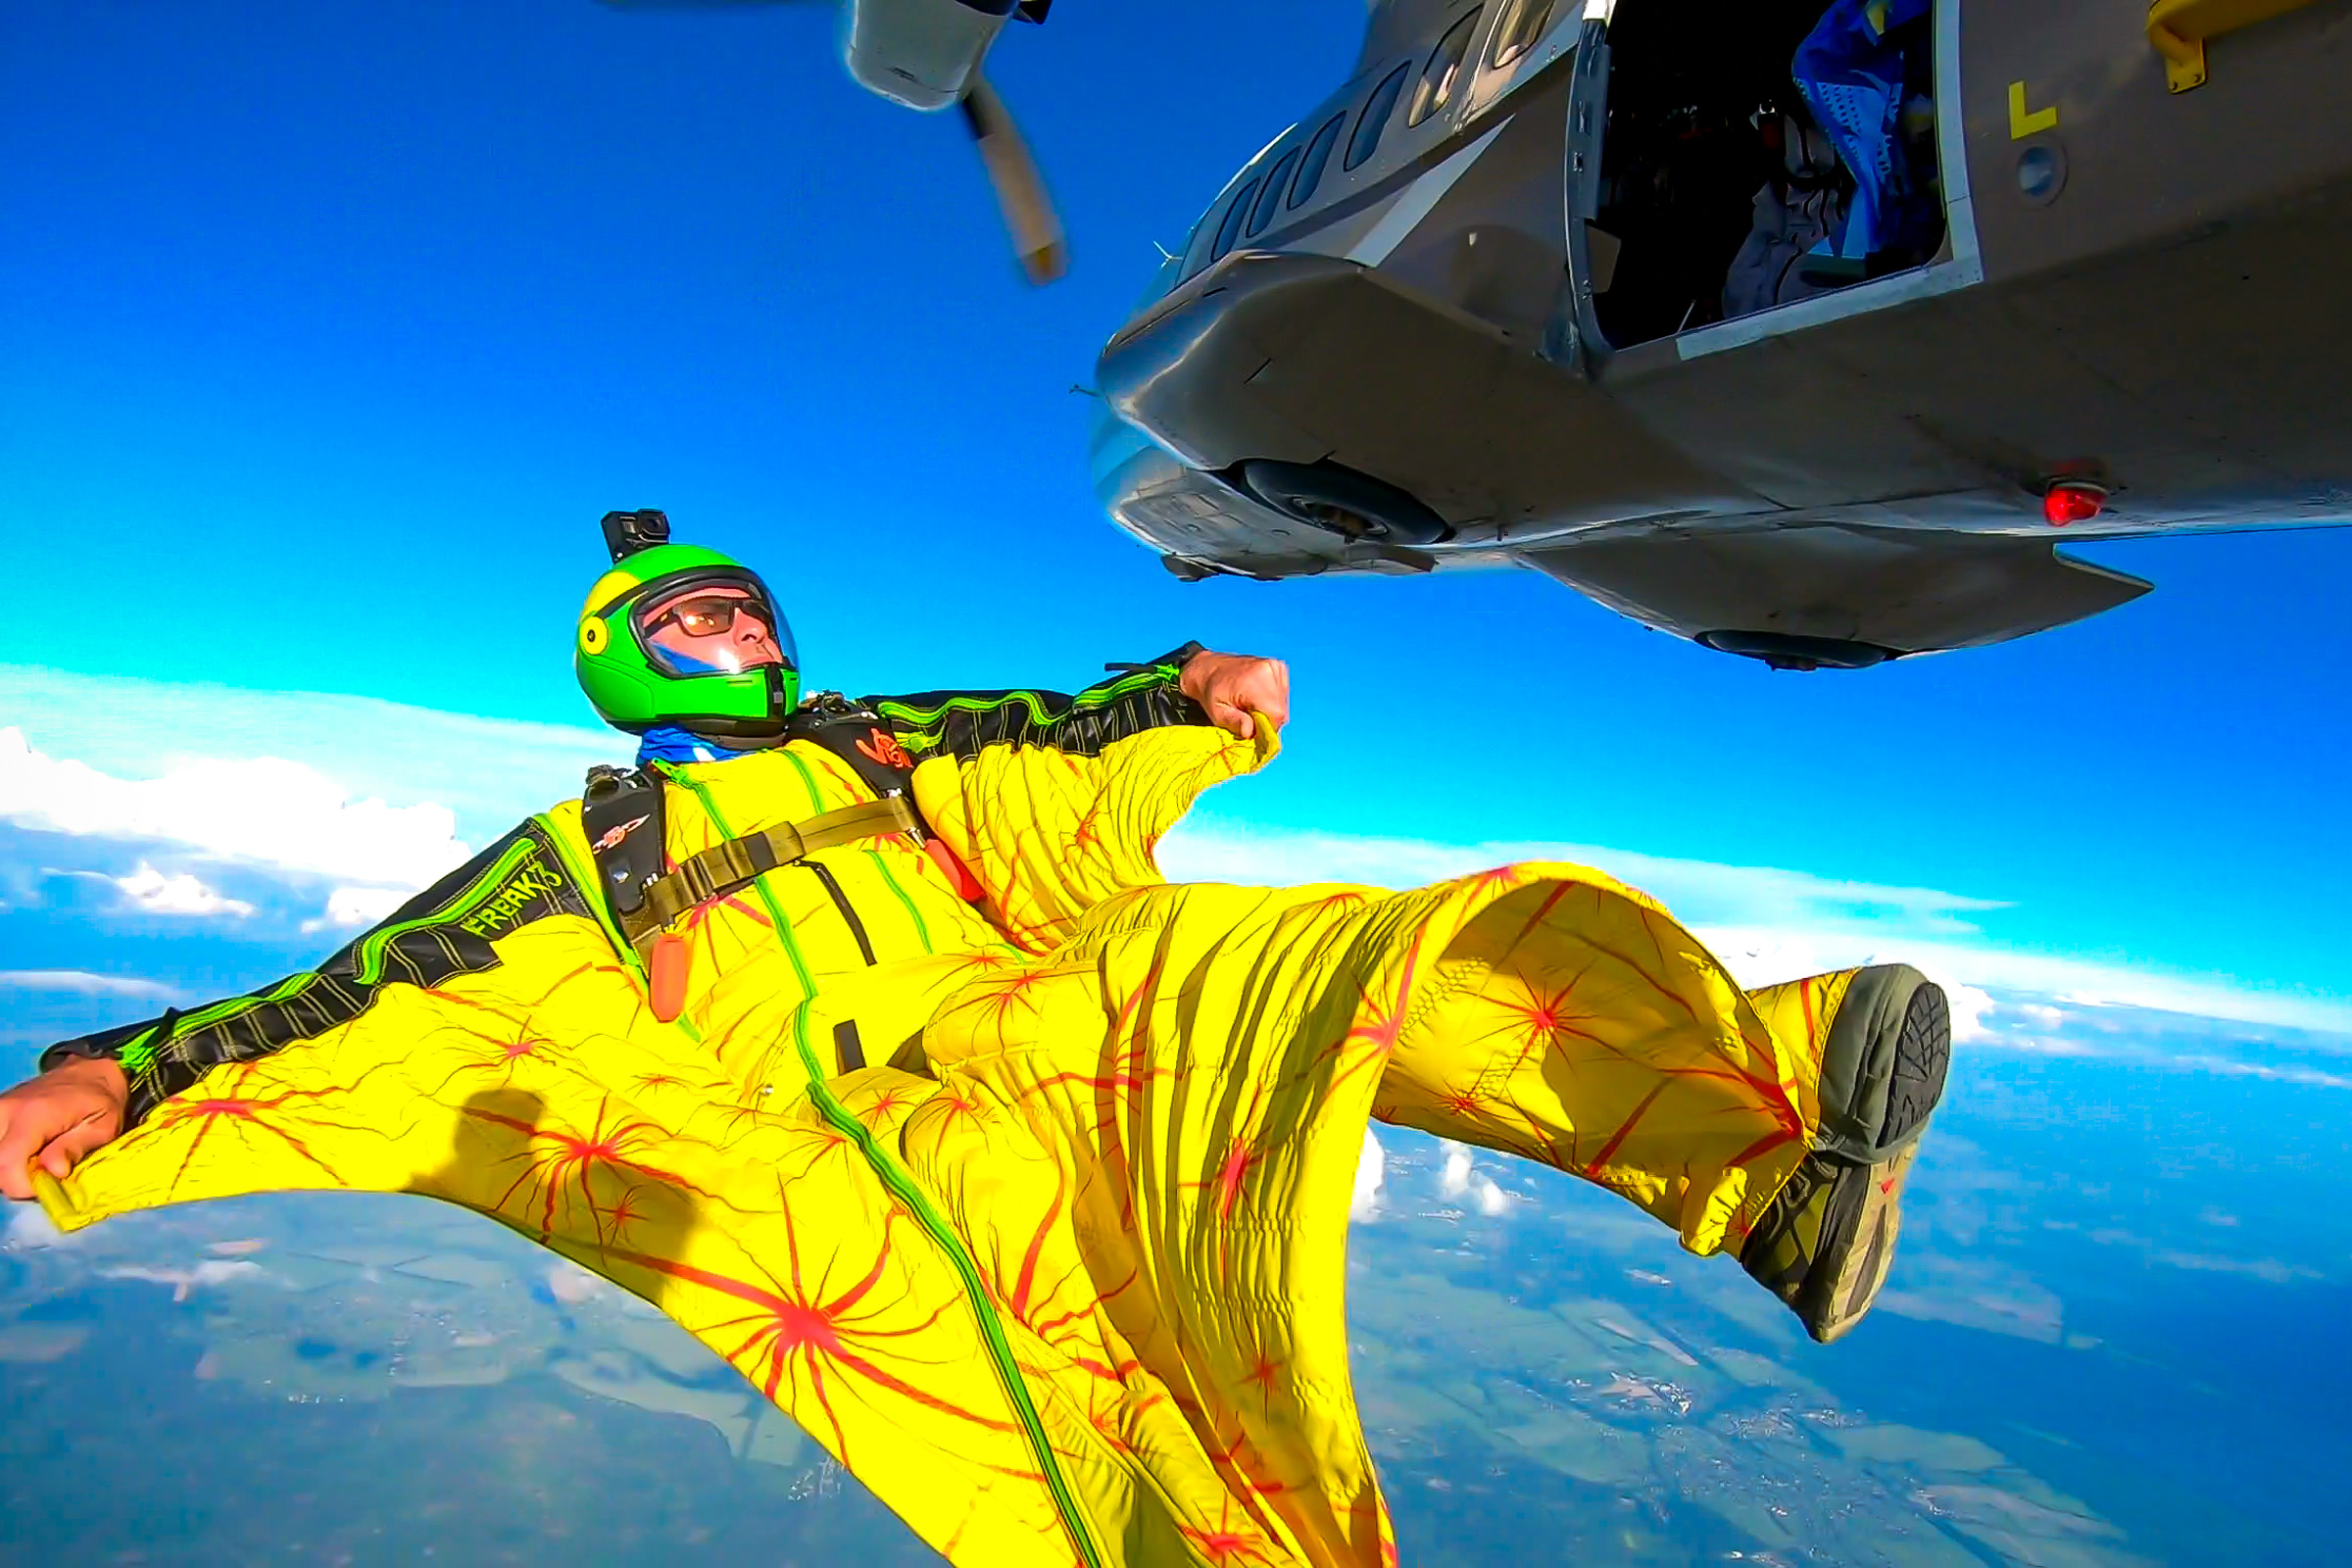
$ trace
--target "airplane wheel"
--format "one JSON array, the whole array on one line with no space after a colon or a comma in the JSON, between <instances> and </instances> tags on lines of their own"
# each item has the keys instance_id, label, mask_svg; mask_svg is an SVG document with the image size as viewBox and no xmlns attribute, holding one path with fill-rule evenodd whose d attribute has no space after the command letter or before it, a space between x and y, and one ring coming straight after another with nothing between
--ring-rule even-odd
<instances>
[{"instance_id":1,"label":"airplane wheel","mask_svg":"<svg viewBox=\"0 0 2352 1568\"><path fill-rule=\"evenodd\" d=\"M1714 631L1700 634L1693 640L1710 649L1762 661L1776 669L1808 671L1826 668L1860 669L1902 657L1896 650L1863 642L1766 632Z\"/></svg>"},{"instance_id":2,"label":"airplane wheel","mask_svg":"<svg viewBox=\"0 0 2352 1568\"><path fill-rule=\"evenodd\" d=\"M1238 474L1242 487L1268 507L1301 522L1348 539L1414 546L1434 544L1449 538L1453 531L1439 514L1405 491L1328 460L1310 465L1251 459L1239 466Z\"/></svg>"}]
</instances>

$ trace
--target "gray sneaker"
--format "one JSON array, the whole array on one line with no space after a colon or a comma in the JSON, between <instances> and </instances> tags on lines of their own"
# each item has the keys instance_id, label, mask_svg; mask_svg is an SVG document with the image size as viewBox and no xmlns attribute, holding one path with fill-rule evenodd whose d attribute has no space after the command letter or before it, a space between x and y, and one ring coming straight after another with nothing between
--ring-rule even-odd
<instances>
[{"instance_id":1,"label":"gray sneaker","mask_svg":"<svg viewBox=\"0 0 2352 1568\"><path fill-rule=\"evenodd\" d=\"M1907 965L1885 965L1859 971L1833 1020L1824 1053L1822 1126L1813 1149L1761 1216L1739 1255L1747 1272L1791 1307L1815 1341L1828 1344L1850 1330L1873 1304L1889 1272L1900 1222L1900 1198L1920 1137L1941 1095L1949 1065L1951 1034L1948 1004L1942 990Z\"/></svg>"}]
</instances>

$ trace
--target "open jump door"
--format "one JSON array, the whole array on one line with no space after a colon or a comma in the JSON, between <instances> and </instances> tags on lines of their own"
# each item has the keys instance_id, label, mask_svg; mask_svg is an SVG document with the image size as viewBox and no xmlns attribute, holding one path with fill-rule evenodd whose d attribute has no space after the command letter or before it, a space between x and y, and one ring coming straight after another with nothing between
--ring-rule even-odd
<instances>
[{"instance_id":1,"label":"open jump door","mask_svg":"<svg viewBox=\"0 0 2352 1568\"><path fill-rule=\"evenodd\" d=\"M1568 186L1571 256L1583 285L1588 334L1618 350L1754 315L1927 266L1944 248L1947 222L1936 113L1937 10L1954 0L1617 0L1590 7L1570 114Z\"/></svg>"}]
</instances>

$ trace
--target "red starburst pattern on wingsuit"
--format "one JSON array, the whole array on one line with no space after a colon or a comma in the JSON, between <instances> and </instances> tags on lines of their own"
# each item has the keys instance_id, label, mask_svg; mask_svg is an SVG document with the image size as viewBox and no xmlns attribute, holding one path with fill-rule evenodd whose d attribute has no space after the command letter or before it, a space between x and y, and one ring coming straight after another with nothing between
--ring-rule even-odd
<instances>
[{"instance_id":1,"label":"red starburst pattern on wingsuit","mask_svg":"<svg viewBox=\"0 0 2352 1568\"><path fill-rule=\"evenodd\" d=\"M1806 1136L1800 1118L1778 1082L1732 1063L1727 1069L1656 1067L1662 1078L1642 1098L1593 1159L1587 1163L1580 1174L1596 1181L1647 1111L1678 1080L1692 1079L1734 1082L1751 1090L1761 1102L1759 1108L1772 1117L1776 1125L1724 1163L1737 1168Z\"/></svg>"},{"instance_id":2,"label":"red starburst pattern on wingsuit","mask_svg":"<svg viewBox=\"0 0 2352 1568\"><path fill-rule=\"evenodd\" d=\"M513 1084L521 1065L552 1054L554 1042L515 1026L511 1033L483 1034L447 1024L423 1034L416 1044L426 1048L447 1044L461 1056L435 1086L426 1091L427 1099L448 1100L461 1078L476 1075L474 1082L490 1081L502 1086ZM416 1054L419 1060L432 1059L421 1050Z\"/></svg>"},{"instance_id":3,"label":"red starburst pattern on wingsuit","mask_svg":"<svg viewBox=\"0 0 2352 1568\"><path fill-rule=\"evenodd\" d=\"M1553 1163L1556 1155L1548 1143L1528 1125L1524 1114L1506 1100L1493 1100L1474 1089L1448 1091L1435 1098L1434 1107L1458 1120L1479 1123L1476 1142L1544 1163ZM1395 1106L1383 1107L1376 1104L1373 1115L1388 1120L1397 1112ZM1518 1115L1524 1125L1516 1128L1504 1125L1505 1115Z\"/></svg>"},{"instance_id":4,"label":"red starburst pattern on wingsuit","mask_svg":"<svg viewBox=\"0 0 2352 1568\"><path fill-rule=\"evenodd\" d=\"M1474 1118L1480 1115L1485 1100L1475 1089L1450 1091L1438 1097L1436 1103L1438 1108L1457 1118L1466 1119Z\"/></svg>"},{"instance_id":5,"label":"red starburst pattern on wingsuit","mask_svg":"<svg viewBox=\"0 0 2352 1568\"><path fill-rule=\"evenodd\" d=\"M1215 1210L1220 1220L1229 1222L1239 1206L1250 1173L1266 1158L1266 1151L1253 1146L1248 1135L1237 1135L1230 1141L1212 1181L1187 1184L1201 1187L1213 1185L1216 1192Z\"/></svg>"},{"instance_id":6,"label":"red starburst pattern on wingsuit","mask_svg":"<svg viewBox=\"0 0 2352 1568\"><path fill-rule=\"evenodd\" d=\"M960 1301L948 1298L919 1320L889 1328L880 1326L887 1314L901 1307L904 1298L888 1293L868 1302L889 1262L895 1210L886 1215L873 1262L860 1278L828 1298L829 1259L812 1289L806 1282L790 1207L778 1210L786 1236L789 1281L779 1280L761 1268L760 1281L738 1279L668 1258L614 1251L610 1256L725 1296L751 1307L749 1312L710 1324L701 1331L717 1343L735 1329L748 1329L748 1336L723 1352L776 1403L787 1378L792 1378L796 1395L803 1384L833 1431L835 1454L846 1467L856 1468L827 1373L887 1421L867 1391L874 1389L994 1433L1019 1432L1018 1422L990 1418L949 1402L875 1363L882 1358L909 1359L890 1342L921 1340Z\"/></svg>"},{"instance_id":7,"label":"red starburst pattern on wingsuit","mask_svg":"<svg viewBox=\"0 0 2352 1568\"><path fill-rule=\"evenodd\" d=\"M1581 1165L1582 1173L1594 1180L1615 1156L1644 1115L1677 1079L1714 1080L1738 1084L1754 1094L1775 1126L1726 1162L1739 1166L1806 1136L1798 1113L1778 1079L1750 1071L1720 1037L1708 1041L1722 1059L1723 1067L1671 1067L1633 1053L1603 1037L1575 1025L1595 1021L1596 1014L1569 1014L1566 998L1591 970L1588 964L1564 991L1548 998L1540 996L1524 1015L1531 1028L1548 1028L1553 1039L1565 1034L1586 1041L1622 1059L1664 1075L1610 1136L1597 1155ZM1628 955L1594 939L1591 931L1577 931L1575 941L1600 956L1608 958L1688 1014L1693 1027L1704 1027L1690 1001L1659 980L1653 970L1666 967L1665 945L1647 908L1634 910L1656 956L1651 965L1639 964ZM1590 885L1563 883L1552 891L1527 922L1511 947L1515 951L1579 887L1588 887L1599 904L1602 891Z\"/></svg>"},{"instance_id":8,"label":"red starburst pattern on wingsuit","mask_svg":"<svg viewBox=\"0 0 2352 1568\"><path fill-rule=\"evenodd\" d=\"M607 1209L606 1218L610 1233L616 1238L625 1238L631 1225L645 1216L647 1201L647 1190L642 1186L630 1186L621 1191Z\"/></svg>"},{"instance_id":9,"label":"red starburst pattern on wingsuit","mask_svg":"<svg viewBox=\"0 0 2352 1568\"><path fill-rule=\"evenodd\" d=\"M694 906L682 918L681 933L690 934L710 923L721 909L747 917L761 927L773 927L765 912L745 902L740 896L730 894Z\"/></svg>"},{"instance_id":10,"label":"red starburst pattern on wingsuit","mask_svg":"<svg viewBox=\"0 0 2352 1568\"><path fill-rule=\"evenodd\" d=\"M1419 962L1420 951L1429 931L1426 923L1416 929L1399 965L1394 993L1384 1008L1373 1000L1369 986L1364 990L1358 1015L1370 1014L1370 1020L1352 1025L1340 1041L1320 1052L1307 1070L1311 1073L1330 1061L1337 1064L1323 1092L1327 1095L1368 1064L1385 1060L1395 1047L1405 1020ZM1349 1048L1360 1044L1363 1049L1348 1061Z\"/></svg>"},{"instance_id":11,"label":"red starburst pattern on wingsuit","mask_svg":"<svg viewBox=\"0 0 2352 1568\"><path fill-rule=\"evenodd\" d=\"M1105 1305L1137 1283L1141 1270L1131 1270L1126 1278L1107 1291L1098 1291L1083 1256L1072 1261L1047 1283L1043 1263L1050 1243L1067 1231L1061 1220L1069 1199L1066 1183L1057 1179L1054 1198L1034 1229L1007 1285L1003 1257L995 1259L992 1281L1006 1311L1042 1341L1059 1350L1072 1364L1100 1381L1125 1390L1142 1363L1130 1357L1111 1364L1102 1358L1103 1340L1096 1321Z\"/></svg>"},{"instance_id":12,"label":"red starburst pattern on wingsuit","mask_svg":"<svg viewBox=\"0 0 2352 1568\"><path fill-rule=\"evenodd\" d=\"M218 1130L253 1147L286 1149L338 1184L341 1176L311 1151L302 1137L273 1119L282 1114L299 1121L318 1122L317 1113L302 1114L294 1108L336 1098L348 1099L378 1068L370 1068L352 1083L314 1090L287 1089L271 1095L218 1094L219 1090L249 1082L262 1073L260 1062L226 1069L218 1081L208 1080L206 1088L215 1092L215 1098L174 1097L158 1109L147 1126L158 1129L184 1127L194 1128L166 1191L174 1194L196 1156ZM374 1131L369 1126L334 1126L341 1132Z\"/></svg>"},{"instance_id":13,"label":"red starburst pattern on wingsuit","mask_svg":"<svg viewBox=\"0 0 2352 1568\"><path fill-rule=\"evenodd\" d=\"M770 1102L775 1097L763 1097L754 1091L748 1097L729 1103L714 1105L712 1109L724 1128L725 1136L730 1140L740 1137L746 1130L774 1124L781 1114ZM836 1135L833 1141L837 1143L847 1142Z\"/></svg>"},{"instance_id":14,"label":"red starburst pattern on wingsuit","mask_svg":"<svg viewBox=\"0 0 2352 1568\"><path fill-rule=\"evenodd\" d=\"M1525 1027L1512 1071L1544 1054L1565 1037L1578 1039L1615 1051L1611 1043L1583 1026L1599 1021L1596 1014L1579 1010L1572 1005L1577 988L1590 966L1548 995L1530 986L1526 1002L1501 1001L1499 1004Z\"/></svg>"},{"instance_id":15,"label":"red starburst pattern on wingsuit","mask_svg":"<svg viewBox=\"0 0 2352 1568\"><path fill-rule=\"evenodd\" d=\"M1259 1120L1272 1086L1260 1083L1253 1094L1250 1108L1238 1117L1233 1130L1229 1132L1211 1175L1200 1181L1183 1182L1180 1186L1211 1192L1210 1206L1218 1221L1215 1251L1219 1280L1227 1278L1231 1273L1234 1232L1230 1225L1248 1192L1252 1173L1267 1159L1269 1151L1258 1142L1264 1131Z\"/></svg>"},{"instance_id":16,"label":"red starburst pattern on wingsuit","mask_svg":"<svg viewBox=\"0 0 2352 1568\"><path fill-rule=\"evenodd\" d=\"M1266 1461L1250 1441L1237 1409L1234 1437L1220 1446L1210 1446L1217 1437L1218 1418L1212 1417L1205 1406L1194 1400L1171 1394L1171 1402L1182 1411L1200 1438L1204 1459L1230 1484L1261 1496L1270 1496L1294 1490L1288 1484L1265 1477Z\"/></svg>"},{"instance_id":17,"label":"red starburst pattern on wingsuit","mask_svg":"<svg viewBox=\"0 0 2352 1568\"><path fill-rule=\"evenodd\" d=\"M1254 1351L1250 1369L1242 1378L1243 1386L1255 1388L1259 1391L1262 1414L1270 1414L1270 1402L1273 1389L1287 1363L1274 1357L1262 1347Z\"/></svg>"},{"instance_id":18,"label":"red starburst pattern on wingsuit","mask_svg":"<svg viewBox=\"0 0 2352 1568\"><path fill-rule=\"evenodd\" d=\"M1034 1020L1038 1011L1038 1002L1032 994L1050 978L1046 970L1032 967L1002 979L976 983L974 990L978 993L959 1004L985 1010L987 1026L994 1034L993 1045L1000 1047L1025 1038L1008 1033L1008 1026L1016 1015L1024 1011Z\"/></svg>"},{"instance_id":19,"label":"red starburst pattern on wingsuit","mask_svg":"<svg viewBox=\"0 0 2352 1568\"><path fill-rule=\"evenodd\" d=\"M903 1081L888 1081L869 1087L861 1099L849 1102L849 1107L858 1118L871 1129L885 1133L905 1120L907 1113L930 1098L912 1085Z\"/></svg>"},{"instance_id":20,"label":"red starburst pattern on wingsuit","mask_svg":"<svg viewBox=\"0 0 2352 1568\"><path fill-rule=\"evenodd\" d=\"M1521 865L1515 863L1491 868L1473 874L1467 880L1473 890L1483 891L1497 888L1510 888L1523 879L1524 871Z\"/></svg>"},{"instance_id":21,"label":"red starburst pattern on wingsuit","mask_svg":"<svg viewBox=\"0 0 2352 1568\"><path fill-rule=\"evenodd\" d=\"M1219 1520L1216 1526L1204 1529L1187 1525L1178 1526L1186 1538L1215 1568L1246 1564L1270 1564L1276 1560L1268 1554L1269 1544L1262 1532L1246 1518L1236 1521L1234 1498L1220 1498Z\"/></svg>"},{"instance_id":22,"label":"red starburst pattern on wingsuit","mask_svg":"<svg viewBox=\"0 0 2352 1568\"><path fill-rule=\"evenodd\" d=\"M418 1047L437 1047L445 1042L465 1058L455 1064L439 1084L427 1092L426 1099L447 1100L460 1075L478 1072L494 1076L502 1084L513 1084L517 1069L525 1062L539 1061L564 1054L564 1044L533 1027L532 1014L578 981L600 975L623 979L624 973L616 963L583 962L556 977L535 996L495 1002L450 990L436 990L431 993L440 1009L466 1016L467 1023L440 1023L418 1037Z\"/></svg>"},{"instance_id":23,"label":"red starburst pattern on wingsuit","mask_svg":"<svg viewBox=\"0 0 2352 1568\"><path fill-rule=\"evenodd\" d=\"M979 1102L957 1089L944 1090L927 1102L938 1105L944 1118L950 1122L967 1118L976 1119L981 1112Z\"/></svg>"},{"instance_id":24,"label":"red starburst pattern on wingsuit","mask_svg":"<svg viewBox=\"0 0 2352 1568\"><path fill-rule=\"evenodd\" d=\"M1141 981L1113 1009L1104 1036L1102 1070L1093 1074L1066 1072L1048 1075L1022 1091L1021 1100L1042 1090L1075 1088L1084 1090L1092 1100L1096 1116L1092 1127L1112 1169L1112 1180L1126 1187L1125 1165L1116 1129L1136 1116L1137 1098L1152 1081L1178 1076L1173 1069L1150 1065L1154 1052L1148 1008L1157 990L1168 957L1164 940Z\"/></svg>"},{"instance_id":25,"label":"red starburst pattern on wingsuit","mask_svg":"<svg viewBox=\"0 0 2352 1568\"><path fill-rule=\"evenodd\" d=\"M536 1203L539 1238L544 1244L555 1232L558 1202L574 1195L586 1208L597 1245L607 1247L615 1239L611 1206L599 1204L594 1181L599 1170L640 1176L708 1200L716 1200L713 1196L679 1176L631 1157L641 1147L674 1141L673 1136L654 1123L640 1120L608 1122L611 1101L601 1101L591 1131L580 1134L468 1106L463 1113L469 1118L507 1128L523 1136L522 1148L501 1163L519 1161L526 1167L491 1206L502 1213L519 1197L519 1208L526 1215Z\"/></svg>"}]
</instances>

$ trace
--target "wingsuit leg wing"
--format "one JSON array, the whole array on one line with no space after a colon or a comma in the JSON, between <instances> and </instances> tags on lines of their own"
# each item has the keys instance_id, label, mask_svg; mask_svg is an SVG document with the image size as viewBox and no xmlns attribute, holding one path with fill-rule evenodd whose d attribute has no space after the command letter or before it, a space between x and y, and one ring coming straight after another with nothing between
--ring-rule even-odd
<instances>
[{"instance_id":1,"label":"wingsuit leg wing","mask_svg":"<svg viewBox=\"0 0 2352 1568\"><path fill-rule=\"evenodd\" d=\"M1348 1375L1344 1292L1348 1210L1363 1130L1370 1113L1544 1161L1619 1191L1707 1251L1740 1235L1804 1154L1817 1113L1820 1042L1830 1004L1818 988L1782 988L1754 1000L1651 901L1582 867L1526 864L1402 896L1358 889L1145 888L1097 905L1051 959L975 981L935 1016L923 1042L942 1090L908 1121L905 1152L964 1235L1042 1379L1165 1498L1193 1561L1373 1565L1395 1549ZM1161 1561L1131 1532L1118 1561Z\"/></svg>"}]
</instances>

